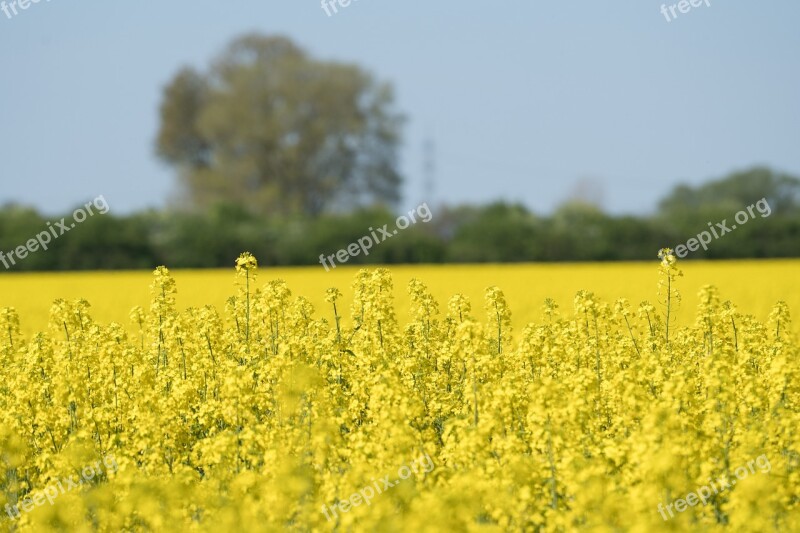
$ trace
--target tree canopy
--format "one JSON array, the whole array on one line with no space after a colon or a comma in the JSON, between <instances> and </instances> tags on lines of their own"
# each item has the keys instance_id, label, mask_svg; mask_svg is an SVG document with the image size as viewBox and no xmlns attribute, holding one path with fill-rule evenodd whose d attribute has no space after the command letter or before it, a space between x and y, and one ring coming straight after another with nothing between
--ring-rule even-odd
<instances>
[{"instance_id":1,"label":"tree canopy","mask_svg":"<svg viewBox=\"0 0 800 533\"><path fill-rule=\"evenodd\" d=\"M160 112L161 122L156 143L158 156L178 169L184 198L191 206L206 207L220 202L239 204L252 213L319 215L324 212L346 210L359 206L377 204L394 205L400 198L401 177L398 170L397 149L401 139L402 115L395 110L393 87L355 65L314 59L287 38L250 34L233 41L205 73L187 67L178 72L164 90Z\"/></svg>"},{"instance_id":2,"label":"tree canopy","mask_svg":"<svg viewBox=\"0 0 800 533\"><path fill-rule=\"evenodd\" d=\"M685 216L692 213L704 215L708 212L734 212L762 198L766 198L773 211L779 214L800 211L800 179L786 174L782 174L768 168L757 167L733 173L725 177L693 187L684 184L676 186L671 193L659 203L659 213L668 216Z\"/></svg>"}]
</instances>

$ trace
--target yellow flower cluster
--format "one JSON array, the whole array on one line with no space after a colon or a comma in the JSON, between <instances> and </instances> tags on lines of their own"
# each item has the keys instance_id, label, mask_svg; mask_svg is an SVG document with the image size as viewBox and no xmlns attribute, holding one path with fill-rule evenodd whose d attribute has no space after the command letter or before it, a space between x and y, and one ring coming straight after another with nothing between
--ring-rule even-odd
<instances>
[{"instance_id":1,"label":"yellow flower cluster","mask_svg":"<svg viewBox=\"0 0 800 533\"><path fill-rule=\"evenodd\" d=\"M498 287L488 287L482 307L457 294L441 307L421 280L410 281L411 321L399 325L393 300L393 280L387 269L360 270L354 279L349 317L338 288L326 292L327 309L316 309L279 279L257 288L258 262L248 253L236 260L237 291L221 312L212 306L177 310L175 282L166 267L155 270L150 308L131 311L131 326L96 323L85 300L54 302L48 331L24 339L15 310L0 308L0 509L9 509L103 457L113 456L118 466L18 517L5 512L3 527L22 531L800 531L800 343L793 337L787 305L779 302L765 324L740 311L710 286L703 289L693 326L669 329L677 308L677 267L669 249L661 256L662 289L658 304L605 303L586 290L576 295L572 312L563 313L552 299L545 302L544 319L515 333L505 296ZM764 455L771 471L751 476L666 520L658 509L715 480L734 480L734 469ZM422 455L436 468L413 470L407 479L346 512L325 513L365 487L380 487L380 481Z\"/></svg>"}]
</instances>

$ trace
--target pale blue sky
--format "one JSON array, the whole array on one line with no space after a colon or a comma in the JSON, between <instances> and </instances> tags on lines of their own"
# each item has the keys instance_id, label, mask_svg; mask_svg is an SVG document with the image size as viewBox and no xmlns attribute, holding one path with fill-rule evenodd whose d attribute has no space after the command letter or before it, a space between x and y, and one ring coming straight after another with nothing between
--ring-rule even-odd
<instances>
[{"instance_id":1,"label":"pale blue sky","mask_svg":"<svg viewBox=\"0 0 800 533\"><path fill-rule=\"evenodd\" d=\"M62 211L103 194L117 214L164 203L174 186L174 173L154 158L153 147L161 89L181 65L203 68L234 37L248 31L285 34L316 56L357 62L396 85L399 108L410 116L402 155L407 205L422 201L422 141L430 134L437 144L437 191L433 201L476 202L504 199L521 201L538 212L548 212L566 197L578 179L589 178L602 182L606 208L613 212L645 212L678 181L699 182L759 163L800 175L800 1L713 0L668 23L659 11L662 2L649 0L590 1L358 0L332 17L325 16L318 0L167 1L163 2L41 0L10 20L0 12L0 203L15 201L35 205L46 212Z\"/></svg>"}]
</instances>

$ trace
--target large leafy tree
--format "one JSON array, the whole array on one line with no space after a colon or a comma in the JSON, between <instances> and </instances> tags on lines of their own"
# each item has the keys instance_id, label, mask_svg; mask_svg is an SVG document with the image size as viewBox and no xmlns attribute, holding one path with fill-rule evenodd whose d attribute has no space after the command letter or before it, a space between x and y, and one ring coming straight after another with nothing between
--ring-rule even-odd
<instances>
[{"instance_id":1,"label":"large leafy tree","mask_svg":"<svg viewBox=\"0 0 800 533\"><path fill-rule=\"evenodd\" d=\"M164 91L157 145L158 155L178 168L186 198L194 205L202 207L221 202L238 204L258 213L317 215L322 212L375 203L393 204L399 200L400 177L397 168L397 150L403 118L395 109L391 85L376 81L371 74L354 65L316 60L286 38L248 35L235 40L204 74L188 67L177 73Z\"/></svg>"}]
</instances>

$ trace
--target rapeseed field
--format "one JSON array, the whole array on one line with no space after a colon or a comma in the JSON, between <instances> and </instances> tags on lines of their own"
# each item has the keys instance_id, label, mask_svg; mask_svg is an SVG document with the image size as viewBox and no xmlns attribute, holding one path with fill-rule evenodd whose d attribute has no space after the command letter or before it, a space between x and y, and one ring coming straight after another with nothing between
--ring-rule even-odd
<instances>
[{"instance_id":1,"label":"rapeseed field","mask_svg":"<svg viewBox=\"0 0 800 533\"><path fill-rule=\"evenodd\" d=\"M657 281L654 275L654 262L604 263L452 265L406 265L390 267L395 286L393 292L398 319L408 321L411 302L405 287L412 278L423 279L438 302L445 302L457 292L475 301L481 301L486 287L495 285L503 289L512 311L512 325L519 332L526 324L544 319L543 303L548 298L567 305L579 290L591 290L599 297L610 302L622 297L634 302L654 299ZM21 318L21 331L28 336L47 327L50 306L55 299L85 299L90 302L93 318L103 322L116 322L129 329L128 313L133 306L149 306L151 272L141 271L73 272L52 273L19 273L0 275L0 306L15 307ZM682 326L691 324L700 288L711 282L730 300L739 304L760 320L765 321L776 301L785 300L791 309L800 309L800 260L688 261L680 263L685 275L679 284L684 297L676 319ZM348 307L352 302L352 293L347 290L359 267L340 266L329 272L317 267L261 268L259 282L283 278L291 288L294 295L303 295L319 310L326 306L325 292L330 286L343 289L343 300ZM171 270L179 289L176 299L178 310L211 305L221 310L230 295L234 276L231 270Z\"/></svg>"},{"instance_id":2,"label":"rapeseed field","mask_svg":"<svg viewBox=\"0 0 800 533\"><path fill-rule=\"evenodd\" d=\"M4 276L0 283L0 451L0 500L6 528L13 531L800 531L800 347L790 313L797 310L797 262L678 264L669 250L662 250L660 263L627 265L510 266L349 269L317 273L261 270L253 256L242 254L233 273L200 272L172 273L161 266L146 281L138 274ZM62 292L43 319L40 300L57 285Z\"/></svg>"}]
</instances>

